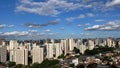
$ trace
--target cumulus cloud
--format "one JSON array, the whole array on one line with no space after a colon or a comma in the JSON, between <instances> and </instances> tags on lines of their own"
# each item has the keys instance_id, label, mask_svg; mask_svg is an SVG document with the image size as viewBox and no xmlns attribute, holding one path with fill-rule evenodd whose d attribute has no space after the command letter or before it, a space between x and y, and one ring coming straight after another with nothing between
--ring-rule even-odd
<instances>
[{"instance_id":1,"label":"cumulus cloud","mask_svg":"<svg viewBox=\"0 0 120 68\"><path fill-rule=\"evenodd\" d=\"M0 24L0 28L5 28L6 26L6 24Z\"/></svg>"},{"instance_id":2,"label":"cumulus cloud","mask_svg":"<svg viewBox=\"0 0 120 68\"><path fill-rule=\"evenodd\" d=\"M14 27L14 25L8 25L9 29L10 28Z\"/></svg>"},{"instance_id":3,"label":"cumulus cloud","mask_svg":"<svg viewBox=\"0 0 120 68\"><path fill-rule=\"evenodd\" d=\"M94 17L94 14L92 13L87 13L87 16L90 17Z\"/></svg>"},{"instance_id":4,"label":"cumulus cloud","mask_svg":"<svg viewBox=\"0 0 120 68\"><path fill-rule=\"evenodd\" d=\"M0 24L0 28L5 28L9 27L10 28L14 27L14 25L10 25L4 24Z\"/></svg>"},{"instance_id":5,"label":"cumulus cloud","mask_svg":"<svg viewBox=\"0 0 120 68\"><path fill-rule=\"evenodd\" d=\"M47 29L43 31L47 32L51 32L51 30L49 29Z\"/></svg>"},{"instance_id":6,"label":"cumulus cloud","mask_svg":"<svg viewBox=\"0 0 120 68\"><path fill-rule=\"evenodd\" d=\"M29 32L25 31L20 32L18 31L15 31L11 32L5 32L1 33L1 36L24 36L29 34Z\"/></svg>"},{"instance_id":7,"label":"cumulus cloud","mask_svg":"<svg viewBox=\"0 0 120 68\"><path fill-rule=\"evenodd\" d=\"M95 20L95 22L102 22L106 21L102 19L99 19Z\"/></svg>"},{"instance_id":8,"label":"cumulus cloud","mask_svg":"<svg viewBox=\"0 0 120 68\"><path fill-rule=\"evenodd\" d=\"M76 26L80 27L85 26L90 26L90 23L85 23L87 24L79 24Z\"/></svg>"},{"instance_id":9,"label":"cumulus cloud","mask_svg":"<svg viewBox=\"0 0 120 68\"><path fill-rule=\"evenodd\" d=\"M38 32L38 30L27 30L30 32L35 33L33 32Z\"/></svg>"},{"instance_id":10,"label":"cumulus cloud","mask_svg":"<svg viewBox=\"0 0 120 68\"><path fill-rule=\"evenodd\" d=\"M48 0L42 1L28 0L19 0L19 2L16 7L16 10L14 11L19 12L26 12L42 15L46 15L46 16L50 15L51 16L55 16L63 12L73 11L74 10L78 10L82 11L82 10L90 8L90 9L95 10L99 10L103 11L104 8L106 11L106 6L109 7L107 6L119 5L120 3L120 1L118 0L112 0L110 3L110 1L106 3L103 2L105 1L98 1L88 0L90 1L82 0L84 1L80 0L72 0L74 1L68 0ZM88 15L93 17L93 16L92 14L88 14Z\"/></svg>"},{"instance_id":11,"label":"cumulus cloud","mask_svg":"<svg viewBox=\"0 0 120 68\"><path fill-rule=\"evenodd\" d=\"M120 21L116 20L118 21L109 21L108 23L101 25L94 25L85 29L86 30L120 30Z\"/></svg>"},{"instance_id":12,"label":"cumulus cloud","mask_svg":"<svg viewBox=\"0 0 120 68\"><path fill-rule=\"evenodd\" d=\"M107 2L106 5L108 7L115 6L116 5L120 5L120 0L112 0L111 2Z\"/></svg>"},{"instance_id":13,"label":"cumulus cloud","mask_svg":"<svg viewBox=\"0 0 120 68\"><path fill-rule=\"evenodd\" d=\"M94 26L86 28L86 30L96 30L100 28L102 26L100 25L94 25Z\"/></svg>"},{"instance_id":14,"label":"cumulus cloud","mask_svg":"<svg viewBox=\"0 0 120 68\"><path fill-rule=\"evenodd\" d=\"M85 18L85 15L84 14L80 14L77 18Z\"/></svg>"},{"instance_id":15,"label":"cumulus cloud","mask_svg":"<svg viewBox=\"0 0 120 68\"><path fill-rule=\"evenodd\" d=\"M39 33L36 35L40 36L44 36L46 34L44 33Z\"/></svg>"},{"instance_id":16,"label":"cumulus cloud","mask_svg":"<svg viewBox=\"0 0 120 68\"><path fill-rule=\"evenodd\" d=\"M70 17L65 19L69 22L71 22L76 19L80 19L84 18L88 16L88 17L92 17L96 16L92 13L88 13L84 14L80 14L79 16Z\"/></svg>"},{"instance_id":17,"label":"cumulus cloud","mask_svg":"<svg viewBox=\"0 0 120 68\"><path fill-rule=\"evenodd\" d=\"M69 22L72 22L73 20L78 19L85 18L85 15L83 14L78 15L80 16L70 17L65 19Z\"/></svg>"},{"instance_id":18,"label":"cumulus cloud","mask_svg":"<svg viewBox=\"0 0 120 68\"><path fill-rule=\"evenodd\" d=\"M30 23L25 23L24 25L29 27L32 28L39 28L51 25L55 25L60 23L60 19L55 19L57 20L49 21L46 23L42 24Z\"/></svg>"},{"instance_id":19,"label":"cumulus cloud","mask_svg":"<svg viewBox=\"0 0 120 68\"><path fill-rule=\"evenodd\" d=\"M85 7L85 5L78 3L69 2L66 0L49 0L42 2L37 2L30 0L20 0L20 4L18 6L17 4L16 11L19 12L23 12L21 11L26 12L42 15L56 15L62 12L63 11L67 11L79 9L81 7Z\"/></svg>"}]
</instances>

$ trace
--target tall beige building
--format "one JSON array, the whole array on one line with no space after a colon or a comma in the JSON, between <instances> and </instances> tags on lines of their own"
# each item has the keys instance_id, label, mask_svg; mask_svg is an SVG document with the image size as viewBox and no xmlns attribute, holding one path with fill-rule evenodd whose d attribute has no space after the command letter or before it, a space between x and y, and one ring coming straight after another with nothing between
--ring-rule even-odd
<instances>
[{"instance_id":1,"label":"tall beige building","mask_svg":"<svg viewBox=\"0 0 120 68\"><path fill-rule=\"evenodd\" d=\"M13 56L17 57L15 59L16 64L19 64L28 65L28 49L23 48L19 48L15 50L15 53L17 53Z\"/></svg>"},{"instance_id":2,"label":"tall beige building","mask_svg":"<svg viewBox=\"0 0 120 68\"><path fill-rule=\"evenodd\" d=\"M6 62L7 56L7 50L6 46L0 45L0 62Z\"/></svg>"},{"instance_id":3,"label":"tall beige building","mask_svg":"<svg viewBox=\"0 0 120 68\"><path fill-rule=\"evenodd\" d=\"M10 61L15 61L15 55L14 57L15 53L15 49L19 48L18 47L18 45L17 40L10 40L9 45L10 58Z\"/></svg>"},{"instance_id":4,"label":"tall beige building","mask_svg":"<svg viewBox=\"0 0 120 68\"><path fill-rule=\"evenodd\" d=\"M34 48L33 46L32 53L32 63L37 63L35 62L40 63L43 61L44 54L43 51L44 53L43 48L39 47L40 46L35 46Z\"/></svg>"},{"instance_id":5,"label":"tall beige building","mask_svg":"<svg viewBox=\"0 0 120 68\"><path fill-rule=\"evenodd\" d=\"M108 47L112 47L112 40L113 39L109 38L107 40L107 45Z\"/></svg>"},{"instance_id":6,"label":"tall beige building","mask_svg":"<svg viewBox=\"0 0 120 68\"><path fill-rule=\"evenodd\" d=\"M94 41L95 40L88 40L88 49L90 50L94 49L95 46Z\"/></svg>"},{"instance_id":7,"label":"tall beige building","mask_svg":"<svg viewBox=\"0 0 120 68\"><path fill-rule=\"evenodd\" d=\"M87 49L86 46L86 45L81 44L79 50L80 48L80 53L84 54L85 50Z\"/></svg>"},{"instance_id":8,"label":"tall beige building","mask_svg":"<svg viewBox=\"0 0 120 68\"><path fill-rule=\"evenodd\" d=\"M10 40L9 44L10 48L10 50L13 49L17 48L18 46L17 40Z\"/></svg>"},{"instance_id":9,"label":"tall beige building","mask_svg":"<svg viewBox=\"0 0 120 68\"><path fill-rule=\"evenodd\" d=\"M70 51L71 51L75 48L73 47L77 47L76 46L74 39L70 38L71 39L67 39L61 40L61 44L63 48L62 47L63 50L65 55Z\"/></svg>"},{"instance_id":10,"label":"tall beige building","mask_svg":"<svg viewBox=\"0 0 120 68\"><path fill-rule=\"evenodd\" d=\"M47 54L46 58L48 58L49 59L54 57L53 54L54 54L53 51L53 45L55 44L51 43L46 43L45 46L46 44Z\"/></svg>"},{"instance_id":11,"label":"tall beige building","mask_svg":"<svg viewBox=\"0 0 120 68\"><path fill-rule=\"evenodd\" d=\"M112 38L108 38L107 41L107 46L110 47L114 47L116 45L113 39Z\"/></svg>"},{"instance_id":12,"label":"tall beige building","mask_svg":"<svg viewBox=\"0 0 120 68\"><path fill-rule=\"evenodd\" d=\"M54 43L55 55L56 58L62 54L62 47L60 43Z\"/></svg>"},{"instance_id":13,"label":"tall beige building","mask_svg":"<svg viewBox=\"0 0 120 68\"><path fill-rule=\"evenodd\" d=\"M75 42L74 39L71 38L69 39L68 40L69 45L68 43L69 48L69 51L72 51L73 50L75 46Z\"/></svg>"},{"instance_id":14,"label":"tall beige building","mask_svg":"<svg viewBox=\"0 0 120 68\"><path fill-rule=\"evenodd\" d=\"M63 50L65 55L69 52L69 49L67 39L63 40L61 40L62 50Z\"/></svg>"}]
</instances>

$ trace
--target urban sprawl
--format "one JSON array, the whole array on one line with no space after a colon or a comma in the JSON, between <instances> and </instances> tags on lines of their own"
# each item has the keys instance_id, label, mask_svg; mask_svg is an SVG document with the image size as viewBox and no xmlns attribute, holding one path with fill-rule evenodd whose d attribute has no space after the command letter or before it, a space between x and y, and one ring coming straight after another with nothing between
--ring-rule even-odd
<instances>
[{"instance_id":1,"label":"urban sprawl","mask_svg":"<svg viewBox=\"0 0 120 68\"><path fill-rule=\"evenodd\" d=\"M75 39L71 38L67 39L52 39L34 40L23 40L25 41L17 40L9 40L9 41L4 39L0 39L0 68L37 68L120 68L120 38L114 38L108 37L110 38L104 38L86 39Z\"/></svg>"}]
</instances>

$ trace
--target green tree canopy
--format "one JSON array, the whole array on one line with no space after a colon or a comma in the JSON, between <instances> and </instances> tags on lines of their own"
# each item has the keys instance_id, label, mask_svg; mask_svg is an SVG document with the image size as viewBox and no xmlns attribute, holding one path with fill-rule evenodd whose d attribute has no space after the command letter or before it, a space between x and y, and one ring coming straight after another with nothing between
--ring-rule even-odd
<instances>
[{"instance_id":1,"label":"green tree canopy","mask_svg":"<svg viewBox=\"0 0 120 68\"><path fill-rule=\"evenodd\" d=\"M15 66L17 64L14 62L9 62L8 65L10 67Z\"/></svg>"}]
</instances>

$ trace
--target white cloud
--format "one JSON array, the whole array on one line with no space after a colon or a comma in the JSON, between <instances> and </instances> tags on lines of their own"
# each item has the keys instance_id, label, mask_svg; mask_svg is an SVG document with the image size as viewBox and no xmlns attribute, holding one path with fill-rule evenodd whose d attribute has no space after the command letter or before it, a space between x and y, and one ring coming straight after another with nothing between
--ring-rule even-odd
<instances>
[{"instance_id":1,"label":"white cloud","mask_svg":"<svg viewBox=\"0 0 120 68\"><path fill-rule=\"evenodd\" d=\"M78 0L80 1L72 0L74 1L68 0L48 0L42 1L28 0L18 0L21 2L16 6L16 10L14 11L19 12L26 12L42 15L46 15L55 16L63 12L73 11L74 10L78 10L82 11L82 10L90 8L90 9L95 10L99 10L103 11L104 8L106 11L106 6L120 5L118 4L120 4L120 0L112 0L111 2L107 2L105 5L104 1L95 1L89 0L91 1ZM93 17L93 15L91 14L87 14L91 17Z\"/></svg>"},{"instance_id":2,"label":"white cloud","mask_svg":"<svg viewBox=\"0 0 120 68\"><path fill-rule=\"evenodd\" d=\"M12 31L14 32L5 32L0 35L5 36L21 36L28 35L30 33L26 31L19 32L17 31Z\"/></svg>"},{"instance_id":3,"label":"white cloud","mask_svg":"<svg viewBox=\"0 0 120 68\"><path fill-rule=\"evenodd\" d=\"M95 15L92 13L89 13L85 14L81 14L78 16L70 17L65 19L69 22L71 22L76 19L81 19L86 17L86 16L90 17L94 17Z\"/></svg>"},{"instance_id":4,"label":"white cloud","mask_svg":"<svg viewBox=\"0 0 120 68\"><path fill-rule=\"evenodd\" d=\"M118 20L114 20L116 21L109 21L108 23L101 25L94 25L85 29L86 30L120 30L120 21Z\"/></svg>"},{"instance_id":5,"label":"white cloud","mask_svg":"<svg viewBox=\"0 0 120 68\"><path fill-rule=\"evenodd\" d=\"M47 32L51 32L51 30L49 29L47 29L43 31Z\"/></svg>"},{"instance_id":6,"label":"white cloud","mask_svg":"<svg viewBox=\"0 0 120 68\"><path fill-rule=\"evenodd\" d=\"M81 18L85 18L85 15L83 14L79 14L81 15L77 17L78 19Z\"/></svg>"},{"instance_id":7,"label":"white cloud","mask_svg":"<svg viewBox=\"0 0 120 68\"><path fill-rule=\"evenodd\" d=\"M99 19L95 20L95 22L102 22L106 21L102 19Z\"/></svg>"},{"instance_id":8,"label":"white cloud","mask_svg":"<svg viewBox=\"0 0 120 68\"><path fill-rule=\"evenodd\" d=\"M68 18L65 19L69 22L72 22L76 17L70 17Z\"/></svg>"},{"instance_id":9,"label":"white cloud","mask_svg":"<svg viewBox=\"0 0 120 68\"><path fill-rule=\"evenodd\" d=\"M6 24L0 24L0 28L5 28L6 26Z\"/></svg>"},{"instance_id":10,"label":"white cloud","mask_svg":"<svg viewBox=\"0 0 120 68\"><path fill-rule=\"evenodd\" d=\"M120 0L112 0L111 2L107 2L106 5L108 7L118 5L120 5Z\"/></svg>"},{"instance_id":11,"label":"white cloud","mask_svg":"<svg viewBox=\"0 0 120 68\"><path fill-rule=\"evenodd\" d=\"M100 28L100 25L94 25L94 26L86 28L85 30L96 30Z\"/></svg>"},{"instance_id":12,"label":"white cloud","mask_svg":"<svg viewBox=\"0 0 120 68\"><path fill-rule=\"evenodd\" d=\"M90 26L90 23L86 23L85 26Z\"/></svg>"},{"instance_id":13,"label":"white cloud","mask_svg":"<svg viewBox=\"0 0 120 68\"><path fill-rule=\"evenodd\" d=\"M37 35L41 36L45 35L45 33L38 33Z\"/></svg>"},{"instance_id":14,"label":"white cloud","mask_svg":"<svg viewBox=\"0 0 120 68\"><path fill-rule=\"evenodd\" d=\"M28 31L33 33L39 31L37 30L28 30Z\"/></svg>"},{"instance_id":15,"label":"white cloud","mask_svg":"<svg viewBox=\"0 0 120 68\"><path fill-rule=\"evenodd\" d=\"M87 16L92 17L96 16L92 13L87 13Z\"/></svg>"},{"instance_id":16,"label":"white cloud","mask_svg":"<svg viewBox=\"0 0 120 68\"><path fill-rule=\"evenodd\" d=\"M45 15L56 15L60 13L65 10L66 11L75 10L81 8L79 7L83 7L85 6L79 3L68 2L67 0L48 0L44 2L37 2L29 0L20 0L20 4L16 7L16 11L21 12L21 11L25 12L36 13L34 14Z\"/></svg>"},{"instance_id":17,"label":"white cloud","mask_svg":"<svg viewBox=\"0 0 120 68\"><path fill-rule=\"evenodd\" d=\"M80 16L70 17L65 19L69 22L72 22L73 20L78 19L85 18L85 15L83 14L78 15Z\"/></svg>"},{"instance_id":18,"label":"white cloud","mask_svg":"<svg viewBox=\"0 0 120 68\"><path fill-rule=\"evenodd\" d=\"M90 26L90 23L85 23L87 24L79 24L76 26L80 27L85 26Z\"/></svg>"},{"instance_id":19,"label":"white cloud","mask_svg":"<svg viewBox=\"0 0 120 68\"><path fill-rule=\"evenodd\" d=\"M9 29L10 28L14 27L14 25L8 25Z\"/></svg>"}]
</instances>

